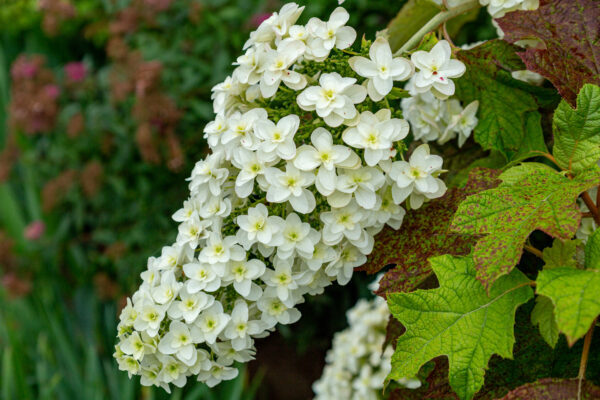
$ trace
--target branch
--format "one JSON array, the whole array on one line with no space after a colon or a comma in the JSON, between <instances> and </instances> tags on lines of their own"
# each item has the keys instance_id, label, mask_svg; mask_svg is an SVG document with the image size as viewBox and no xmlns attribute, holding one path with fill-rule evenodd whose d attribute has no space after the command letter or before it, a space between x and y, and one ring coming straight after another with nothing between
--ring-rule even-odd
<instances>
[{"instance_id":1,"label":"branch","mask_svg":"<svg viewBox=\"0 0 600 400\"><path fill-rule=\"evenodd\" d=\"M436 15L412 36L393 56L399 56L416 46L419 42L428 32L432 31L445 22L463 13L471 10L480 6L479 0L469 0L469 1L449 10L440 12Z\"/></svg>"},{"instance_id":2,"label":"branch","mask_svg":"<svg viewBox=\"0 0 600 400\"><path fill-rule=\"evenodd\" d=\"M582 193L582 198L592 215L597 225L600 225L600 214L597 208L588 192L587 191Z\"/></svg>"}]
</instances>

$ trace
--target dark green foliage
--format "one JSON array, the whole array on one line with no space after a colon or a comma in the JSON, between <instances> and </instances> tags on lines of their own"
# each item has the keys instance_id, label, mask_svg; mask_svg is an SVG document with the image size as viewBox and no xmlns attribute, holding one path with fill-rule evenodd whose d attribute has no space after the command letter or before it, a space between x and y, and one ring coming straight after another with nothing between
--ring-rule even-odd
<instances>
[{"instance_id":1,"label":"dark green foliage","mask_svg":"<svg viewBox=\"0 0 600 400\"><path fill-rule=\"evenodd\" d=\"M517 47L500 40L492 40L477 46L472 49L459 51L456 56L466 65L466 73L456 81L456 96L466 104L475 100L479 100L478 124L474 132L474 139L486 150L499 150L509 161L520 157L532 151L546 151L536 99L529 91L522 90L524 85L511 77L510 72L525 69L522 62L516 53Z\"/></svg>"}]
</instances>

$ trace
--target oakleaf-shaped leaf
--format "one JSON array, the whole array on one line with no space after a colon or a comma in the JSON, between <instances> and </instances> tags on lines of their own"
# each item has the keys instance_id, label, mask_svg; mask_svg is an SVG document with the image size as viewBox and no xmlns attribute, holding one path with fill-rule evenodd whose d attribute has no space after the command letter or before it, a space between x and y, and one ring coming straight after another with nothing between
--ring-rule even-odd
<instances>
[{"instance_id":1,"label":"oakleaf-shaped leaf","mask_svg":"<svg viewBox=\"0 0 600 400\"><path fill-rule=\"evenodd\" d=\"M549 79L567 101L574 105L577 92L586 83L600 84L600 22L600 7L597 0L542 0L538 9L534 11L519 11L507 13L503 18L496 20L505 34L504 39L512 43L524 39L531 41L538 40L542 42L539 46L531 46L519 54L529 70L537 72Z\"/></svg>"},{"instance_id":2,"label":"oakleaf-shaped leaf","mask_svg":"<svg viewBox=\"0 0 600 400\"><path fill-rule=\"evenodd\" d=\"M550 298L555 307L556 322L560 331L565 334L570 345L586 334L594 320L600 313L600 270L596 269L583 270L574 268L555 268L541 271L538 275L536 289L537 293Z\"/></svg>"},{"instance_id":3,"label":"oakleaf-shaped leaf","mask_svg":"<svg viewBox=\"0 0 600 400\"><path fill-rule=\"evenodd\" d=\"M588 84L581 89L577 98L577 108L573 109L567 102L561 101L554 114L553 123L554 142L553 154L559 166L564 169L573 171L577 173L596 164L600 157L600 87Z\"/></svg>"},{"instance_id":4,"label":"oakleaf-shaped leaf","mask_svg":"<svg viewBox=\"0 0 600 400\"><path fill-rule=\"evenodd\" d=\"M476 239L469 235L462 235L449 231L449 226L459 204L468 196L496 186L501 182L497 178L501 171L484 168L474 168L471 172L464 188L451 188L443 197L433 200L416 210L410 210L405 217L400 232L387 226L375 237L375 246L366 264L358 269L373 274L378 272L387 265L396 263L396 266L388 271L379 282L378 294L385 297L386 292L401 292L413 290L431 274L431 267L428 260L431 257L444 254L465 255L469 253Z\"/></svg>"},{"instance_id":5,"label":"oakleaf-shaped leaf","mask_svg":"<svg viewBox=\"0 0 600 400\"><path fill-rule=\"evenodd\" d=\"M428 257L445 254L462 255L468 254L475 240L472 236L459 234L449 231L449 225L458 206L467 196L495 186L500 182L497 178L499 171L485 168L474 168L471 172L464 188L451 188L443 197L427 203L418 209L408 211L400 232L387 226L376 236L374 249L365 265L357 269L373 274L390 264L397 265L388 271L380 281L378 294L384 296L387 292L410 291L432 274Z\"/></svg>"},{"instance_id":6,"label":"oakleaf-shaped leaf","mask_svg":"<svg viewBox=\"0 0 600 400\"><path fill-rule=\"evenodd\" d=\"M449 359L449 384L461 399L471 399L483 385L485 369L491 356L495 354L510 358L513 350L515 312L518 306L528 301L533 296L528 280L518 269L501 278L490 287L488 292L476 278L476 271L471 257L454 257L446 255L430 259L431 264L440 284L439 288L428 290L417 290L411 293L388 293L388 303L391 312L406 328L406 332L399 337L392 360L392 369L388 379L399 379L404 376L415 376L423 364L436 357L444 355Z\"/></svg>"},{"instance_id":7,"label":"oakleaf-shaped leaf","mask_svg":"<svg viewBox=\"0 0 600 400\"><path fill-rule=\"evenodd\" d=\"M554 306L551 300L544 296L537 296L535 306L531 314L531 323L534 325L538 325L540 333L544 340L553 348L554 348L558 340L559 334L554 312Z\"/></svg>"},{"instance_id":8,"label":"oakleaf-shaped leaf","mask_svg":"<svg viewBox=\"0 0 600 400\"><path fill-rule=\"evenodd\" d=\"M529 383L513 390L506 395L498 400L564 400L571 399L592 400L600 398L600 388L587 381L583 381L580 396L578 396L579 388L579 381L576 379L565 379L545 378L533 383Z\"/></svg>"},{"instance_id":9,"label":"oakleaf-shaped leaf","mask_svg":"<svg viewBox=\"0 0 600 400\"><path fill-rule=\"evenodd\" d=\"M577 252L577 246L581 245L581 241L577 239L573 240L563 241L559 239L555 239L551 247L544 248L542 254L542 258L545 264L543 269L547 269L561 267L577 267L577 262L576 258Z\"/></svg>"},{"instance_id":10,"label":"oakleaf-shaped leaf","mask_svg":"<svg viewBox=\"0 0 600 400\"><path fill-rule=\"evenodd\" d=\"M523 89L524 85L511 77L511 71L526 69L516 52L519 48L501 40L491 40L468 50L459 50L456 57L466 65L466 72L461 78L456 80L456 97L466 104L475 100L479 100L478 123L474 131L474 140L487 150L493 149L501 151L508 161L521 154L533 151L546 151L537 103L534 96Z\"/></svg>"},{"instance_id":11,"label":"oakleaf-shaped leaf","mask_svg":"<svg viewBox=\"0 0 600 400\"><path fill-rule=\"evenodd\" d=\"M600 169L594 167L571 179L541 164L527 163L515 168L528 172L523 174L515 173L510 169L505 173L509 178L497 188L491 189L469 197L460 205L454 218L451 228L461 233L485 235L475 245L473 254L476 265L478 279L487 287L499 277L510 272L520 259L525 241L534 230L541 230L553 237L565 240L570 239L578 229L581 215L575 201L579 194L600 183Z\"/></svg>"}]
</instances>

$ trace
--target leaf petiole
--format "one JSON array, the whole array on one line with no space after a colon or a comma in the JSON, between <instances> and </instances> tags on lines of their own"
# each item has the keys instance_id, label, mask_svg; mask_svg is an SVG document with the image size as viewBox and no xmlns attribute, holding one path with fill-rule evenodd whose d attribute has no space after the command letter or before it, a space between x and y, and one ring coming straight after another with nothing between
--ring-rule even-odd
<instances>
[{"instance_id":1,"label":"leaf petiole","mask_svg":"<svg viewBox=\"0 0 600 400\"><path fill-rule=\"evenodd\" d=\"M577 400L581 400L581 392L583 379L585 378L585 374L587 366L588 357L592 338L595 325L595 320L591 326L586 335L584 339L584 344L580 363L580 367L578 375L578 391Z\"/></svg>"},{"instance_id":2,"label":"leaf petiole","mask_svg":"<svg viewBox=\"0 0 600 400\"><path fill-rule=\"evenodd\" d=\"M398 51L394 53L394 56L399 56L416 46L423 37L426 34L434 30L447 21L457 16L480 6L479 0L470 0L458 6L441 12L437 14L412 36Z\"/></svg>"}]
</instances>

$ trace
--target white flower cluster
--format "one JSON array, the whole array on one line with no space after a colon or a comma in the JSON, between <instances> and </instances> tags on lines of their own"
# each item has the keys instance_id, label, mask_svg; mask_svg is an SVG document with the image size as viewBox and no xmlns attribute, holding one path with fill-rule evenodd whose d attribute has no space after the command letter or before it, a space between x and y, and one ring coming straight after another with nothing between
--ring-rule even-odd
<instances>
[{"instance_id":1,"label":"white flower cluster","mask_svg":"<svg viewBox=\"0 0 600 400\"><path fill-rule=\"evenodd\" d=\"M362 299L358 301L356 305L347 312L348 328L335 334L332 347L327 353L325 366L321 378L312 385L316 400L378 400L384 386L385 379L391 370L391 357L393 353L393 348L390 343L384 348L386 333L386 328L390 314L385 300L379 296L371 300ZM405 379L396 381L406 387L412 389L420 387L422 383L417 379Z\"/></svg>"},{"instance_id":2,"label":"white flower cluster","mask_svg":"<svg viewBox=\"0 0 600 400\"><path fill-rule=\"evenodd\" d=\"M479 3L483 6L487 6L488 13L494 18L501 18L508 12L523 10L523 11L530 10L536 10L539 6L539 0L479 0ZM469 0L447 0L448 7L453 8L458 6L468 1ZM443 0L432 0L436 3L441 6L443 5Z\"/></svg>"},{"instance_id":3,"label":"white flower cluster","mask_svg":"<svg viewBox=\"0 0 600 400\"><path fill-rule=\"evenodd\" d=\"M266 20L252 33L232 75L212 89L216 118L204 128L211 154L196 163L189 179L190 197L172 217L180 223L175 244L163 248L160 257L150 257L146 271L141 274L143 283L121 312L115 356L121 369L140 376L142 385L157 385L169 390L169 385L183 386L190 375L211 386L238 375L232 363L250 361L255 353L254 340L268 335L279 324L292 324L301 317L296 305L304 301L304 296L319 294L335 280L345 285L373 248L374 236L387 224L398 230L405 213L400 203L409 198L410 207L417 208L426 200L442 196L447 188L439 178L443 159L430 153L426 144L417 148L406 162L403 157L409 125L387 101L377 102L392 91L394 81L409 79L415 69L409 60L393 57L387 40L375 40L366 59L366 48L360 53L347 49L355 42L356 32L345 25L350 15L342 8L337 8L326 22L312 17L305 26L295 24L304 8L292 2Z\"/></svg>"},{"instance_id":4,"label":"white flower cluster","mask_svg":"<svg viewBox=\"0 0 600 400\"><path fill-rule=\"evenodd\" d=\"M454 98L444 100L436 97L430 92L420 94L415 92L413 79L407 83L406 87L413 96L402 99L401 103L404 117L408 120L411 126L414 139L426 142L435 141L439 144L443 144L458 137L458 146L462 147L476 126L478 121L476 114L478 109L479 101L474 101L463 108L459 100Z\"/></svg>"}]
</instances>

